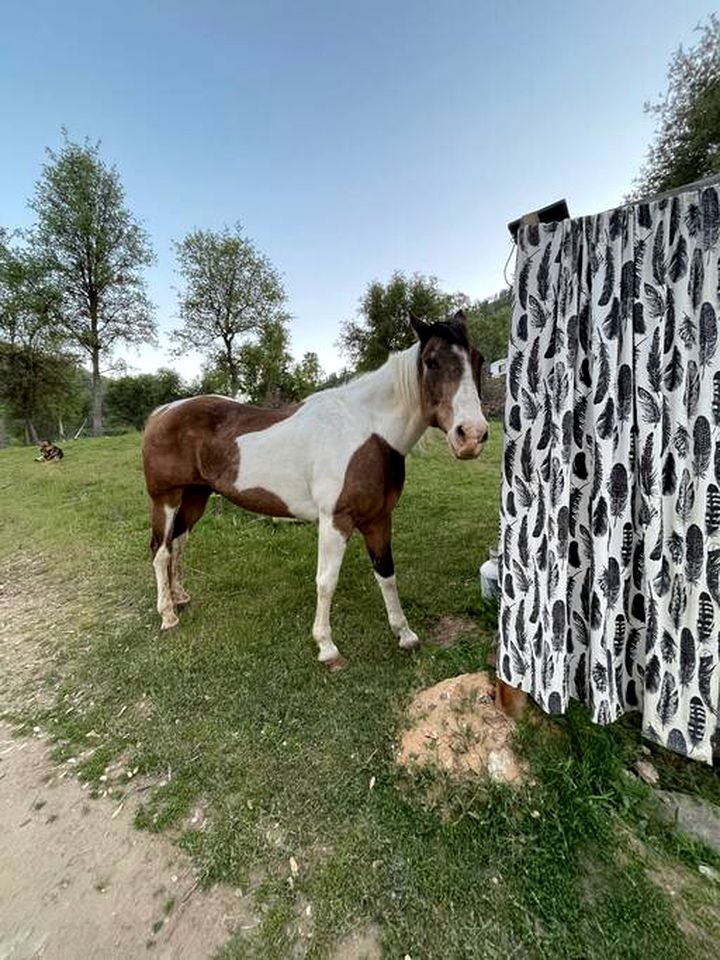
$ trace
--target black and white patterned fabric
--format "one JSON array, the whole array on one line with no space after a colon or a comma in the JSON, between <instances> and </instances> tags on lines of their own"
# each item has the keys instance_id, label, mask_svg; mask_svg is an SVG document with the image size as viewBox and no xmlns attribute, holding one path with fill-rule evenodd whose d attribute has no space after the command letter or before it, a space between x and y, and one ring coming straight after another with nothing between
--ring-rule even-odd
<instances>
[{"instance_id":1,"label":"black and white patterned fabric","mask_svg":"<svg viewBox=\"0 0 720 960\"><path fill-rule=\"evenodd\" d=\"M501 525L501 615L499 675L507 684L524 689L549 713L564 713L570 697L586 702L596 723L609 724L627 710L641 710L644 735L692 758L711 763L720 697L720 347L718 343L718 259L720 255L720 199L715 186L558 224L524 226L519 231L511 344L509 353Z\"/></svg>"}]
</instances>

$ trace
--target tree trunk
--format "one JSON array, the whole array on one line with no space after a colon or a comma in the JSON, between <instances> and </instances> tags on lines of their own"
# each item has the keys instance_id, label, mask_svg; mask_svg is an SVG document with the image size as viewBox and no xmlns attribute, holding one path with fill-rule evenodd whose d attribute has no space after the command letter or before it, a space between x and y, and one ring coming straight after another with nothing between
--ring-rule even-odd
<instances>
[{"instance_id":1,"label":"tree trunk","mask_svg":"<svg viewBox=\"0 0 720 960\"><path fill-rule=\"evenodd\" d=\"M99 348L95 346L92 353L92 435L98 437L103 435L102 406L102 385L100 373L100 365Z\"/></svg>"},{"instance_id":2,"label":"tree trunk","mask_svg":"<svg viewBox=\"0 0 720 960\"><path fill-rule=\"evenodd\" d=\"M236 397L239 389L239 377L236 364L233 356L232 345L226 341L226 359L229 374L230 394L234 399Z\"/></svg>"},{"instance_id":3,"label":"tree trunk","mask_svg":"<svg viewBox=\"0 0 720 960\"><path fill-rule=\"evenodd\" d=\"M27 445L39 445L39 440L36 429L32 421L28 417L25 420L25 439Z\"/></svg>"}]
</instances>

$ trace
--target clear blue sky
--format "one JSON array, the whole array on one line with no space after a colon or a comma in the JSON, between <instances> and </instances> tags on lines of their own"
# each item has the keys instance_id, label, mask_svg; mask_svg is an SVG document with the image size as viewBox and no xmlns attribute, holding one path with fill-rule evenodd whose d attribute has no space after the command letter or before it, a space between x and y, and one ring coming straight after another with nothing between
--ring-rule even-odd
<instances>
[{"instance_id":1,"label":"clear blue sky","mask_svg":"<svg viewBox=\"0 0 720 960\"><path fill-rule=\"evenodd\" d=\"M563 3L398 0L257 0L122 0L118 3L30 0L3 4L0 35L0 98L3 132L0 151L0 225L26 226L32 217L26 206L48 145L58 147L63 124L74 138L101 139L103 156L119 168L130 205L150 233L159 262L148 274L162 340L174 323L176 282L171 243L193 227L215 228L238 219L283 275L290 303L293 352L315 350L328 371L342 364L334 346L341 321L353 316L366 282L398 270L436 273L445 288L481 297L499 290L509 246L506 222L564 195L574 215L596 212L619 203L641 164L654 124L641 107L665 88L666 63L676 46L694 44L693 27L715 8L698 0L639 0ZM136 369L152 369L168 358L148 348L127 358ZM196 372L197 360L187 356L178 365L186 376Z\"/></svg>"}]
</instances>

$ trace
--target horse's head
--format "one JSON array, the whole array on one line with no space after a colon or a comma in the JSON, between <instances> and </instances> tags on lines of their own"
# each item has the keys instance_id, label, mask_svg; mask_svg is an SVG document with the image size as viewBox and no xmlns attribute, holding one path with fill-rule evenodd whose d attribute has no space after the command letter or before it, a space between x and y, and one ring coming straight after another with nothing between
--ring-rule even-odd
<instances>
[{"instance_id":1,"label":"horse's head","mask_svg":"<svg viewBox=\"0 0 720 960\"><path fill-rule=\"evenodd\" d=\"M411 323L420 341L418 365L423 410L429 425L438 427L444 431L453 454L460 460L478 457L488 437L488 425L481 408L480 391L480 373L483 359L480 353L470 345L465 314L459 310L452 318L444 322L428 324L411 315Z\"/></svg>"}]
</instances>

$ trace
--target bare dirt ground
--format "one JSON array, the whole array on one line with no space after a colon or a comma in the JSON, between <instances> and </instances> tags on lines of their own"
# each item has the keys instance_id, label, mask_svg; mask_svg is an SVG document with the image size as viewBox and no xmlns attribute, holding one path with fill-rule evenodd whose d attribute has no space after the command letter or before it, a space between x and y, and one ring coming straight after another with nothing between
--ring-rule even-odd
<instances>
[{"instance_id":1,"label":"bare dirt ground","mask_svg":"<svg viewBox=\"0 0 720 960\"><path fill-rule=\"evenodd\" d=\"M168 839L135 830L130 805L122 808L108 799L90 799L80 783L48 758L48 744L43 737L16 738L9 724L0 721L0 960L133 960L147 955L172 960L203 960L211 957L235 930L251 930L258 924L250 899L229 888L202 890L189 860ZM93 613L79 612L42 557L19 556L0 567L0 694L3 710L25 712L42 704L49 695L42 676L58 668L58 639Z\"/></svg>"},{"instance_id":2,"label":"bare dirt ground","mask_svg":"<svg viewBox=\"0 0 720 960\"><path fill-rule=\"evenodd\" d=\"M117 806L105 800L90 800L76 779L61 778L61 771L48 760L46 745L41 738L13 739L7 726L0 725L0 813L3 831L0 859L0 959L13 960L41 957L47 960L87 960L97 958L134 958L147 955L177 960L211 957L235 929L252 929L257 923L248 900L229 889L200 890L190 862L165 838L145 834L133 828L131 812L123 810L115 817Z\"/></svg>"}]
</instances>

